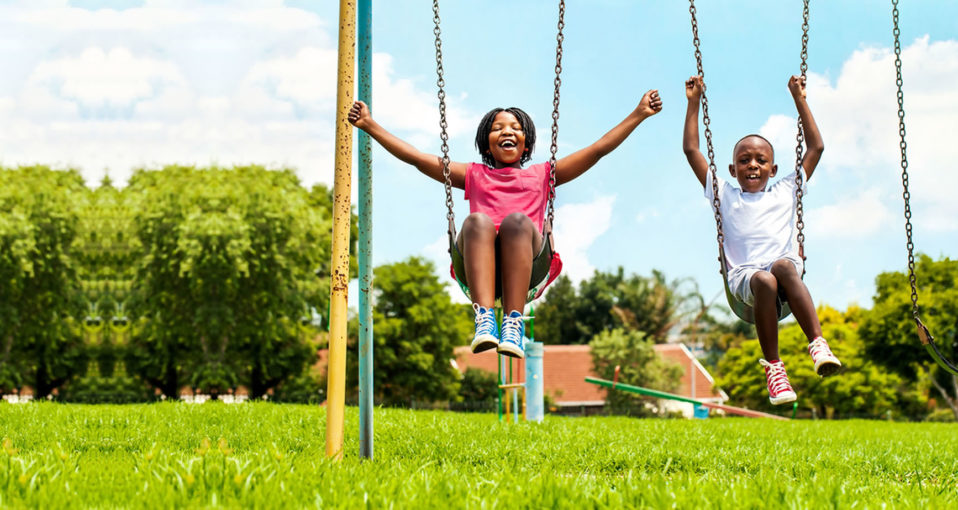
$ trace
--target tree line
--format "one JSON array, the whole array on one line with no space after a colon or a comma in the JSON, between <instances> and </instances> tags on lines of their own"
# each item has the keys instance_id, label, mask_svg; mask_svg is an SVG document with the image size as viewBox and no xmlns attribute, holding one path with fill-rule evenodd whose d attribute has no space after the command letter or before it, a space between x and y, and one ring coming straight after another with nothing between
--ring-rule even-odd
<instances>
[{"instance_id":1,"label":"tree line","mask_svg":"<svg viewBox=\"0 0 958 510\"><path fill-rule=\"evenodd\" d=\"M261 167L205 168L171 166L159 170L137 170L121 190L106 177L94 190L86 186L77 171L55 171L42 166L0 170L0 391L6 393L30 386L38 399L50 396L77 401L124 401L149 399L159 395L176 399L184 386L218 396L243 385L254 399L283 387L315 363L317 327L327 308L331 218L329 190L319 185L307 191L291 171L268 171Z\"/></svg>"},{"instance_id":2,"label":"tree line","mask_svg":"<svg viewBox=\"0 0 958 510\"><path fill-rule=\"evenodd\" d=\"M78 172L36 167L0 169L0 392L9 393L30 386L39 398L50 396L69 401L135 401L177 397L183 387L219 396L244 387L252 398L301 401L321 400L325 382L317 366L317 352L325 347L331 240L331 191L322 185L304 188L291 170L269 171L261 167L209 168L173 167L137 170L122 189L106 178L94 188L86 187ZM658 270L645 277L618 270L596 273L576 285L561 275L535 307L535 339L550 344L591 344L596 373L609 379L618 364L622 382L674 392L681 370L658 359L651 347L656 343L679 341L695 347L735 405L768 409L755 329L731 317L723 304L706 303L692 279L670 280ZM937 368L916 342L907 277L896 271L877 276L873 308L819 309L824 333L847 369L838 377L820 379L812 373L797 324L784 323L781 330L781 349L803 409L824 417L877 416L958 416L958 379ZM445 402L488 400L494 395L494 381L487 375L467 372L464 378L450 363L455 347L466 344L473 327L471 307L453 303L433 264L416 257L374 269L375 399L387 405L405 405L412 401ZM924 318L941 345L955 356L958 320L958 261L921 256L918 261ZM635 396L609 394L612 410L640 414L645 407ZM356 317L351 318L348 390L356 395ZM354 216L350 236L357 237Z\"/></svg>"}]
</instances>

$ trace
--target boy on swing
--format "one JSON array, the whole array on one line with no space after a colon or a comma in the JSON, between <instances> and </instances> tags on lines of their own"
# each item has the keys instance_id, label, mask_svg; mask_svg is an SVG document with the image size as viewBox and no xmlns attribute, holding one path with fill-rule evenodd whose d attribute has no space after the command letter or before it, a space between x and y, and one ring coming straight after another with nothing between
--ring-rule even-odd
<instances>
[{"instance_id":1,"label":"boy on swing","mask_svg":"<svg viewBox=\"0 0 958 510\"><path fill-rule=\"evenodd\" d=\"M765 370L770 401L774 405L796 401L796 395L790 384L778 351L778 301L783 295L808 340L808 349L818 376L827 376L838 372L841 365L822 336L821 326L811 297L802 279L804 262L799 250L794 226L796 179L790 174L769 186L769 179L775 176L778 169L771 144L761 135L751 134L739 140L733 148L733 163L728 166L739 187L733 187L723 179L717 179L727 264L729 288L737 299L753 307L757 333L764 358L759 361ZM698 115L704 86L701 76L694 76L685 82L688 105L684 129L683 146L687 159L707 198L714 203L709 164L699 149ZM807 148L802 162L801 187L803 192L824 151L823 140L806 101L805 83L801 77L792 76L787 84L799 114Z\"/></svg>"}]
</instances>

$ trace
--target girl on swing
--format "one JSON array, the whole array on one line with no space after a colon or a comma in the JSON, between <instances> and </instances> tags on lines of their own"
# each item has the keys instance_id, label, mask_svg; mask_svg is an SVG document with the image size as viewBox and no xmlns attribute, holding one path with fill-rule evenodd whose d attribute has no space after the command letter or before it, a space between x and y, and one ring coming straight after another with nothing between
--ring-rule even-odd
<instances>
[{"instance_id":1,"label":"girl on swing","mask_svg":"<svg viewBox=\"0 0 958 510\"><path fill-rule=\"evenodd\" d=\"M812 299L801 277L804 263L799 253L794 230L794 212L795 179L786 176L768 187L769 179L777 174L773 149L768 140L758 134L750 134L738 141L733 149L733 163L729 165L729 172L741 187L735 188L719 178L718 187L724 230L724 248L729 266L727 283L737 299L754 308L755 324L764 358L759 361L765 370L770 401L774 405L796 401L796 395L790 384L778 350L778 301L780 294L785 296L793 314L808 339L808 350L818 376L832 375L840 369L841 363L833 354L824 338ZM704 87L702 76L692 76L685 83L688 102L683 141L684 152L697 179L704 188L706 199L713 200L709 165L699 148L698 113ZM817 166L824 149L823 140L806 101L805 83L799 76L791 76L788 85L800 118L807 145L807 151L802 162L801 184L803 188Z\"/></svg>"},{"instance_id":2,"label":"girl on swing","mask_svg":"<svg viewBox=\"0 0 958 510\"><path fill-rule=\"evenodd\" d=\"M530 160L536 137L535 127L530 117L521 108L494 108L484 116L479 125L475 141L482 163L449 162L451 185L463 190L470 205L470 214L464 221L455 245L463 259L465 278L476 315L475 335L470 344L475 353L495 348L502 354L522 359L524 330L523 312L529 290L535 256L544 248L543 228L544 214L550 190L550 164L546 162L522 167ZM559 160L555 170L555 185L564 184L583 174L624 141L642 121L660 111L663 103L655 89L644 94L638 106L622 121L593 144ZM366 132L391 154L439 182L444 182L442 157L424 153L390 133L374 121L366 104L356 100L348 115L350 123ZM500 292L504 311L501 329L496 322L494 304Z\"/></svg>"}]
</instances>

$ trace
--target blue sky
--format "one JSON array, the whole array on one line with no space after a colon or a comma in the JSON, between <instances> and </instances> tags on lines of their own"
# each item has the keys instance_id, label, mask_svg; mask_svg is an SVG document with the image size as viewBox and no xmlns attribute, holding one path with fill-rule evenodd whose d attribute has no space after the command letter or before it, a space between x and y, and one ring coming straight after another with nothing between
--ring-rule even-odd
<instances>
[{"instance_id":1,"label":"blue sky","mask_svg":"<svg viewBox=\"0 0 958 510\"><path fill-rule=\"evenodd\" d=\"M305 185L332 181L338 1L0 0L0 162L4 165L39 163L81 169L91 184L107 173L122 183L133 168L178 163L230 165L252 163L296 168ZM557 246L574 281L621 266L640 275L659 268L670 278L693 277L708 300L719 294L714 225L709 207L680 150L686 102L682 82L696 71L686 1L569 0L566 10L559 157L593 142L628 114L648 88L659 88L665 108L584 176L557 189ZM855 302L869 307L877 273L906 267L889 1L811 1L808 98L827 148L806 196L807 283L815 300L842 309ZM471 143L479 117L493 106L520 106L531 114L541 134L535 160L548 157L557 1L494 1L443 1L443 40L453 159L478 160ZM698 13L719 174L726 175L733 142L746 133L761 132L774 142L782 176L794 169L795 110L785 84L799 66L801 2L702 1ZM906 111L916 246L933 257L958 256L957 144L953 141L958 108L958 1L901 2ZM374 0L373 5L374 117L396 134L425 151L439 151L431 3L424 0ZM419 254L436 261L445 276L443 187L376 148L374 152L374 263L379 265ZM469 207L456 192L457 215L461 222Z\"/></svg>"}]
</instances>

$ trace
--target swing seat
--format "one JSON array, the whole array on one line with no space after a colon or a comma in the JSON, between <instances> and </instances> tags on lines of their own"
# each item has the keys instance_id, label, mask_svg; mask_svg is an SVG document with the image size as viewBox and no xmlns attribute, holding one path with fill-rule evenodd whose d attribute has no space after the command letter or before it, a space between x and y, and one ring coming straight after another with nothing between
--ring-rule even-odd
<instances>
[{"instance_id":1,"label":"swing seat","mask_svg":"<svg viewBox=\"0 0 958 510\"><path fill-rule=\"evenodd\" d=\"M754 311L753 307L745 303L735 296L731 290L728 283L728 267L723 247L719 247L719 259L721 266L721 271L725 292L729 307L735 315L744 321L753 324L755 323ZM776 302L778 321L782 320L792 314L782 289L780 289Z\"/></svg>"},{"instance_id":2,"label":"swing seat","mask_svg":"<svg viewBox=\"0 0 958 510\"><path fill-rule=\"evenodd\" d=\"M539 252L533 260L533 264L529 287L526 298L526 304L539 298L546 288L550 284L558 277L562 268L562 262L558 252L554 248L554 242L551 229L548 229ZM450 243L449 252L451 256L450 272L452 277L458 284L466 296L471 299L471 294L466 277L466 273L464 265L464 258L455 242L456 238L454 229L450 229ZM502 291L501 281L497 265L496 285L495 294L496 306L501 306Z\"/></svg>"}]
</instances>

